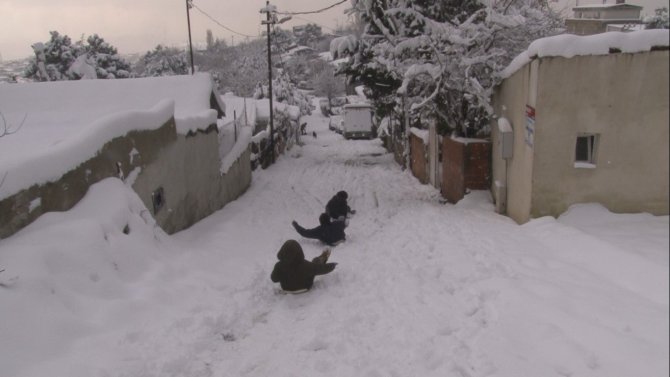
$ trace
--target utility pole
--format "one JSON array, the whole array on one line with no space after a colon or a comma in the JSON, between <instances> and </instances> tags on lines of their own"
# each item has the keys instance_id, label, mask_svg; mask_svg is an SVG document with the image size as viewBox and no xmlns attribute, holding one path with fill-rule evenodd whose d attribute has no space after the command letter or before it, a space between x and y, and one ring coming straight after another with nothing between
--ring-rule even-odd
<instances>
[{"instance_id":1,"label":"utility pole","mask_svg":"<svg viewBox=\"0 0 670 377\"><path fill-rule=\"evenodd\" d=\"M269 88L268 97L269 95L270 127L270 139L271 161L274 165L275 159L274 152L274 135L273 112L273 104L272 81L271 45L271 24L275 24L274 16L274 12L276 12L276 7L270 5L268 0L266 3L266 7L261 9L260 13L266 13L266 21L262 21L261 24L267 24L267 54L268 66Z\"/></svg>"},{"instance_id":2,"label":"utility pole","mask_svg":"<svg viewBox=\"0 0 670 377\"><path fill-rule=\"evenodd\" d=\"M266 20L261 21L261 25L267 25L267 53L268 65L269 89L270 123L270 146L272 155L271 162L275 163L274 148L274 135L273 112L272 76L271 47L271 25L282 23L291 19L291 17L285 17L278 21L276 18L276 8L274 5L270 5L269 0L266 1L266 6L260 10L260 13L266 13Z\"/></svg>"},{"instance_id":3,"label":"utility pole","mask_svg":"<svg viewBox=\"0 0 670 377\"><path fill-rule=\"evenodd\" d=\"M191 35L190 14L190 9L192 6L191 2L193 1L191 0L186 0L187 23L188 25L189 44L190 56L191 70L191 74L194 74L194 65L193 54L192 43Z\"/></svg>"}]
</instances>

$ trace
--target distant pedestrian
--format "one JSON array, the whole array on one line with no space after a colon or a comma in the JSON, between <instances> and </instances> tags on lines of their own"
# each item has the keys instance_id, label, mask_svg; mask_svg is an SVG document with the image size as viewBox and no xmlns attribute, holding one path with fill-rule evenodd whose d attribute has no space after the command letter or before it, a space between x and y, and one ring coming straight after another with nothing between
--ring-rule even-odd
<instances>
[{"instance_id":1,"label":"distant pedestrian","mask_svg":"<svg viewBox=\"0 0 670 377\"><path fill-rule=\"evenodd\" d=\"M301 135L305 135L307 134L306 129L307 122L306 124L306 122L301 124L300 129Z\"/></svg>"},{"instance_id":2,"label":"distant pedestrian","mask_svg":"<svg viewBox=\"0 0 670 377\"><path fill-rule=\"evenodd\" d=\"M329 215L325 213L320 215L319 220L320 225L311 229L306 229L301 226L295 221L291 222L293 226L302 237L313 239L317 239L326 244L331 246L335 246L340 243L346 240L346 236L344 230L347 225L345 219L332 221Z\"/></svg>"},{"instance_id":3,"label":"distant pedestrian","mask_svg":"<svg viewBox=\"0 0 670 377\"><path fill-rule=\"evenodd\" d=\"M348 195L346 191L340 191L330 199L326 206L326 212L330 217L334 219L338 219L342 220L347 218L350 214L355 215L356 211L351 209L347 203Z\"/></svg>"},{"instance_id":4,"label":"distant pedestrian","mask_svg":"<svg viewBox=\"0 0 670 377\"><path fill-rule=\"evenodd\" d=\"M311 261L305 260L302 248L298 242L294 240L288 240L283 245L277 254L278 261L275 265L271 275L271 280L276 283L280 283L282 290L293 293L297 293L304 292L312 288L315 276L328 274L334 270L337 263L327 263L330 253L329 249L324 250L322 254Z\"/></svg>"},{"instance_id":5,"label":"distant pedestrian","mask_svg":"<svg viewBox=\"0 0 670 377\"><path fill-rule=\"evenodd\" d=\"M314 130L312 133L313 138L317 139L315 138L317 138L317 134Z\"/></svg>"}]
</instances>

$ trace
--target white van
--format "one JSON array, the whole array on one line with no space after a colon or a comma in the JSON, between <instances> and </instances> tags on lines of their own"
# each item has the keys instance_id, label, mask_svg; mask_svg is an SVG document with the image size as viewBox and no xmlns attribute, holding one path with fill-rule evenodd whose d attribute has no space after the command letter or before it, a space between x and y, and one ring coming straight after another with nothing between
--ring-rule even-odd
<instances>
[{"instance_id":1,"label":"white van","mask_svg":"<svg viewBox=\"0 0 670 377\"><path fill-rule=\"evenodd\" d=\"M375 137L375 131L372 119L372 106L368 104L359 103L357 104L350 104L344 105L344 118L342 134L345 139L356 138L366 138L371 139Z\"/></svg>"}]
</instances>

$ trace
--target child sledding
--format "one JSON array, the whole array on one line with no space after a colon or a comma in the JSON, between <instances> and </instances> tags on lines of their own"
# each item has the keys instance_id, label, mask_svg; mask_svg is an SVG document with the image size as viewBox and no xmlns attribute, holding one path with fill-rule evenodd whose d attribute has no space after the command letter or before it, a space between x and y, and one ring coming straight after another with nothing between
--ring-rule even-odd
<instances>
[{"instance_id":1,"label":"child sledding","mask_svg":"<svg viewBox=\"0 0 670 377\"><path fill-rule=\"evenodd\" d=\"M331 218L336 219L344 219L355 213L355 210L352 210L347 203L348 195L346 191L340 191L330 199L326 206L326 212Z\"/></svg>"},{"instance_id":2,"label":"child sledding","mask_svg":"<svg viewBox=\"0 0 670 377\"><path fill-rule=\"evenodd\" d=\"M315 276L326 274L334 270L336 263L327 263L330 253L329 249L324 250L321 255L310 261L305 260L302 248L296 240L288 240L283 245L277 255L278 260L271 274L271 281L279 283L283 291L291 293L299 293L307 291L312 287ZM347 239L344 230L348 224L347 217L356 213L347 204L348 194L344 191L340 191L326 204L326 212L319 215L319 225L314 228L307 229L299 225L296 221L292 221L292 225L303 238L317 239L329 246L335 246Z\"/></svg>"},{"instance_id":3,"label":"child sledding","mask_svg":"<svg viewBox=\"0 0 670 377\"><path fill-rule=\"evenodd\" d=\"M330 246L334 246L346 240L346 236L344 230L347 225L346 220L332 220L328 214L324 213L319 216L319 224L316 228L306 229L299 225L296 221L292 221L292 224L296 231L303 237L313 239L317 239Z\"/></svg>"},{"instance_id":4,"label":"child sledding","mask_svg":"<svg viewBox=\"0 0 670 377\"><path fill-rule=\"evenodd\" d=\"M277 254L278 261L275 265L271 275L271 280L276 283L278 282L283 290L290 293L300 293L311 289L315 276L327 274L334 270L337 263L327 263L331 251L327 249L319 256L310 261L305 260L304 254L302 248L298 242L294 240L288 240L283 245Z\"/></svg>"}]
</instances>

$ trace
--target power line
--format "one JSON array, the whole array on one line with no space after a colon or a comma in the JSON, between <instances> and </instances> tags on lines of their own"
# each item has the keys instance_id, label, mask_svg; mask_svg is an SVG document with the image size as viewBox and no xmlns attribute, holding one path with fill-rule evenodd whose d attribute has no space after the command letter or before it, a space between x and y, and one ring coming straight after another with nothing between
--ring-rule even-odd
<instances>
[{"instance_id":1,"label":"power line","mask_svg":"<svg viewBox=\"0 0 670 377\"><path fill-rule=\"evenodd\" d=\"M278 14L293 15L311 14L320 13L326 10L333 8L338 5L345 3L348 0L343 0L329 6L315 11L297 12L277 12Z\"/></svg>"},{"instance_id":2,"label":"power line","mask_svg":"<svg viewBox=\"0 0 670 377\"><path fill-rule=\"evenodd\" d=\"M238 35L252 38L256 38L256 36L249 35L238 32L222 24L207 13L201 9L196 5L193 3L191 3L191 6L198 10L201 13L215 23L221 27L233 33Z\"/></svg>"},{"instance_id":3,"label":"power line","mask_svg":"<svg viewBox=\"0 0 670 377\"><path fill-rule=\"evenodd\" d=\"M333 28L327 26L323 24L306 18L296 16L293 18L298 19L311 23L330 30L334 32L337 32L337 30ZM331 34L336 36L340 36L342 35L335 34Z\"/></svg>"}]
</instances>

